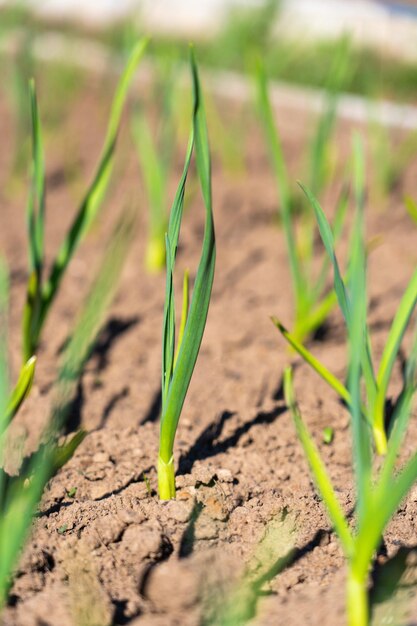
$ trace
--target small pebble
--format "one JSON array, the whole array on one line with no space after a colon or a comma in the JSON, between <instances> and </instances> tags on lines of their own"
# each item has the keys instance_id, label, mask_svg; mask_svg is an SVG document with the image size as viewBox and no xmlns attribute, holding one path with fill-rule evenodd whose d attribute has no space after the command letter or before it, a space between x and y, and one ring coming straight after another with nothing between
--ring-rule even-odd
<instances>
[{"instance_id":1,"label":"small pebble","mask_svg":"<svg viewBox=\"0 0 417 626\"><path fill-rule=\"evenodd\" d=\"M217 477L220 482L229 483L233 483L233 476L230 470L226 469L220 469L216 472L217 476Z\"/></svg>"},{"instance_id":2,"label":"small pebble","mask_svg":"<svg viewBox=\"0 0 417 626\"><path fill-rule=\"evenodd\" d=\"M110 459L109 455L105 452L99 452L95 454L92 459L93 463L107 463Z\"/></svg>"}]
</instances>

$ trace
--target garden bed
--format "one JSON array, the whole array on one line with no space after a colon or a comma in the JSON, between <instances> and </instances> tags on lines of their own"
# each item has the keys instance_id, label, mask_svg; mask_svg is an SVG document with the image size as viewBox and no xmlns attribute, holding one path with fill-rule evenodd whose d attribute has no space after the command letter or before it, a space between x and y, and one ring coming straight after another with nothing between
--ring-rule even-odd
<instances>
[{"instance_id":1,"label":"garden bed","mask_svg":"<svg viewBox=\"0 0 417 626\"><path fill-rule=\"evenodd\" d=\"M344 624L344 558L324 509L312 486L309 470L282 396L282 373L288 362L296 362L295 382L301 410L321 448L345 510L352 510L351 459L348 412L324 383L289 351L269 319L273 313L290 326L292 318L292 301L284 238L277 222L277 192L260 133L251 113L221 106L225 120L242 116L241 150L246 164L243 172L227 173L214 154L213 185L218 258L213 294L203 344L179 426L176 445L178 500L160 503L155 495L160 385L161 334L164 294L164 275L150 276L145 271L146 210L135 153L126 123L118 150L117 170L102 221L92 231L69 270L44 335L34 390L14 424L15 435L35 434L48 417L58 353L70 329L111 225L122 208L133 203L140 212L137 232L119 290L104 329L80 383L68 425L69 432L82 425L89 433L73 458L50 483L46 491L3 618L4 626L136 624L146 626L194 626L209 618L218 599L226 597L252 559L263 536L275 523L280 538L268 554L272 565L294 548L288 568L264 582L253 625L271 626L275 624L337 626ZM64 125L57 126L47 145L48 209L47 247L52 256L73 214L79 191L79 181L88 179L97 157L107 113L102 101L103 83L96 78L78 96ZM369 259L371 319L376 356L381 354L389 323L416 263L416 228L403 208L402 193L413 190L417 164L412 162L396 192L383 204L372 199L367 209L368 239L378 238ZM0 177L1 245L8 260L12 276L11 359L16 368L19 361L20 314L24 298L27 248L24 224L25 186L12 189L9 177L13 139L11 115L4 101L0 102ZM389 527L378 561L380 567L403 546L416 547L417 495L412 492ZM337 310L310 349L335 373L343 377L347 357L344 326ZM204 218L200 197L192 193L184 219L178 265L194 269L198 261ZM300 177L309 119L287 110L279 122L295 179ZM344 126L337 131L338 169L350 152L350 127ZM340 185L333 186L322 202L331 211ZM330 445L320 444L324 427L334 427L335 438ZM171 184L174 191L181 170L183 154L179 152ZM412 450L417 428L413 422L403 455ZM411 624L417 617L417 604L408 603ZM59 135L72 140L64 146L55 138Z\"/></svg>"}]
</instances>

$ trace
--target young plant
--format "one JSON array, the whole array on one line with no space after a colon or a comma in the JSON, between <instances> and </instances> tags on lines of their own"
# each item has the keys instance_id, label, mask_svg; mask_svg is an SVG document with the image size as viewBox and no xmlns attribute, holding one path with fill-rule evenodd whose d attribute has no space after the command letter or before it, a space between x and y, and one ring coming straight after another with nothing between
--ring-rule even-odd
<instances>
[{"instance_id":1,"label":"young plant","mask_svg":"<svg viewBox=\"0 0 417 626\"><path fill-rule=\"evenodd\" d=\"M8 426L17 413L20 407L29 394L31 389L35 373L36 361L36 357L31 357L21 368L15 387L9 393L8 386L8 376L7 365L5 356L8 350L7 343L7 335L6 331L7 325L8 287L8 273L4 262L0 257L0 380L0 395L2 399L0 406L0 438Z\"/></svg>"},{"instance_id":2,"label":"young plant","mask_svg":"<svg viewBox=\"0 0 417 626\"><path fill-rule=\"evenodd\" d=\"M366 324L364 328L366 334L361 356L361 362L366 394L366 398L362 405L362 414L372 429L377 452L381 455L387 454L386 413L387 395L394 364L399 356L402 340L417 302L417 269L411 279L400 303L390 329L378 370L373 361L370 332ZM349 300L348 289L342 277L339 263L336 256L334 235L321 206L308 188L302 187L314 210L322 240L334 270L334 289L349 333L352 325L353 307ZM287 331L278 319L273 318L273 322L287 341L302 357L339 395L351 407L352 399L348 387L338 379L302 345L294 334ZM361 208L364 203L364 168L362 151L356 146L355 173L356 204ZM407 392L408 381L404 378L403 393Z\"/></svg>"},{"instance_id":3,"label":"young plant","mask_svg":"<svg viewBox=\"0 0 417 626\"><path fill-rule=\"evenodd\" d=\"M364 356L369 352L369 333L366 320L366 259L363 235L363 219L362 208L358 207L350 253L349 281L346 285L339 278L338 290L344 301L348 317L349 369L348 383L346 389L351 420L353 467L356 500L354 528L350 527L348 516L343 511L319 451L303 421L295 400L291 368L287 369L284 376L285 397L293 418L299 439L306 455L317 488L342 546L347 564L347 578L346 597L349 626L368 626L370 617L368 590L368 577L371 566L387 525L417 478L417 453L413 455L400 470L396 465L410 417L413 397L416 387L417 351L417 332L415 332L410 355L403 374L404 380L403 388L394 406L391 418L387 453L381 464L375 462L372 443L373 424L364 408L363 388L368 389L369 363ZM385 359L379 386L375 391L380 399L376 403L387 401L385 381L392 360ZM396 333L390 335L387 346L397 342L399 337L398 326L401 316L397 314Z\"/></svg>"},{"instance_id":4,"label":"young plant","mask_svg":"<svg viewBox=\"0 0 417 626\"><path fill-rule=\"evenodd\" d=\"M214 275L216 251L212 203L211 178L211 166L205 115L197 68L193 53L191 53L191 69L193 85L193 124L187 151L183 172L171 210L166 241L166 288L164 312L162 362L162 405L158 467L158 476L159 496L163 501L176 496L173 449L175 436L183 405L200 348L208 312ZM195 280L190 305L188 309L188 277L185 278L185 293L180 333L176 349L175 326L175 311L173 277L184 204L184 199L187 177L194 148L197 171L205 207L205 225L201 256Z\"/></svg>"},{"instance_id":5,"label":"young plant","mask_svg":"<svg viewBox=\"0 0 417 626\"><path fill-rule=\"evenodd\" d=\"M298 200L292 189L282 144L274 118L274 114L269 97L266 73L263 67L259 64L257 74L257 84L258 106L265 137L269 150L278 188L280 212L288 256L293 287L294 305L293 335L300 341L305 340L323 324L336 302L336 297L333 291L326 291L326 283L330 266L329 260L324 256L318 274L313 271L314 242L315 224L310 212L303 212L298 217ZM321 193L326 182L328 145L335 125L338 95L338 87L346 73L348 59L347 48L343 46L335 62L334 72L337 77L330 86L327 107L319 122L311 143L308 178L316 193ZM335 238L339 237L343 228L348 202L348 189L344 186L337 204L334 221Z\"/></svg>"},{"instance_id":6,"label":"young plant","mask_svg":"<svg viewBox=\"0 0 417 626\"><path fill-rule=\"evenodd\" d=\"M212 94L210 98L206 96L205 101L207 119L211 134L211 142L213 155L217 156L221 163L224 171L230 176L238 177L243 175L245 171L245 163L244 152L242 149L245 139L244 131L245 127L245 122L241 114L234 113L233 120L225 119L222 114L221 103L216 102L215 98Z\"/></svg>"},{"instance_id":7,"label":"young plant","mask_svg":"<svg viewBox=\"0 0 417 626\"><path fill-rule=\"evenodd\" d=\"M417 203L412 197L407 195L404 200L407 211L411 219L414 223L415 224L417 224Z\"/></svg>"},{"instance_id":8,"label":"young plant","mask_svg":"<svg viewBox=\"0 0 417 626\"><path fill-rule=\"evenodd\" d=\"M76 433L66 443L60 444L58 440L67 417L78 381L97 335L103 322L104 316L113 296L122 269L132 232L132 219L124 218L119 225L109 245L95 281L91 289L82 312L66 347L55 386L51 417L38 450L29 457L23 459L17 474L12 476L4 469L5 453L5 437L0 438L0 611L4 607L22 547L29 532L34 512L41 499L46 484L71 457L87 434L82 430ZM4 323L6 303L4 277L0 272L0 341L0 415L4 415L7 402L7 390L5 341L6 331Z\"/></svg>"},{"instance_id":9,"label":"young plant","mask_svg":"<svg viewBox=\"0 0 417 626\"><path fill-rule=\"evenodd\" d=\"M44 238L45 222L45 170L41 127L34 84L30 82L30 91L32 122L33 166L32 183L27 208L27 223L29 243L29 257L30 273L27 290L27 296L23 322L23 352L25 360L36 353L43 327L51 306L57 294L66 270L79 244L98 215L112 173L116 143L120 121L129 86L134 75L137 65L144 53L147 41L142 39L134 48L118 85L111 110L110 119L102 151L93 180L87 191L70 229L64 239L47 277L46 275Z\"/></svg>"},{"instance_id":10,"label":"young plant","mask_svg":"<svg viewBox=\"0 0 417 626\"><path fill-rule=\"evenodd\" d=\"M298 535L295 515L285 509L266 524L264 533L253 554L236 583L227 591L215 586L213 596L210 594L206 612L207 616L203 615L202 626L245 626L253 622L258 612L258 605L265 592L265 588L269 582L276 578L293 560Z\"/></svg>"},{"instance_id":11,"label":"young plant","mask_svg":"<svg viewBox=\"0 0 417 626\"><path fill-rule=\"evenodd\" d=\"M405 172L417 153L417 131L411 131L395 146L389 129L381 123L371 121L370 128L370 132L372 154L375 171L375 180L376 190L381 200L387 200L390 194L394 191L399 188Z\"/></svg>"},{"instance_id":12,"label":"young plant","mask_svg":"<svg viewBox=\"0 0 417 626\"><path fill-rule=\"evenodd\" d=\"M144 112L137 105L132 118L132 131L137 150L138 157L149 208L149 233L145 255L145 265L148 271L152 273L160 272L165 266L165 235L168 225L168 192L167 188L175 144L174 137L173 103L174 71L172 65L161 67L157 63L156 68L160 70L157 76L158 95L161 102L161 112L162 122L155 136Z\"/></svg>"}]
</instances>

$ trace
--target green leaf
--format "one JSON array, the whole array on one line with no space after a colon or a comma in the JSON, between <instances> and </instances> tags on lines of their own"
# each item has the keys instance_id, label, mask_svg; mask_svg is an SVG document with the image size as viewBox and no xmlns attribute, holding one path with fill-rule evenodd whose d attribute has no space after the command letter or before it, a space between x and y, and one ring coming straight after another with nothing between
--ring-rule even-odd
<instances>
[{"instance_id":1,"label":"green leaf","mask_svg":"<svg viewBox=\"0 0 417 626\"><path fill-rule=\"evenodd\" d=\"M384 424L385 410L385 404L387 397L389 382L391 378L393 366L397 357L402 340L412 314L417 303L417 269L413 275L409 283L398 308L387 339L381 359L377 377L377 391L375 400L374 415L375 422L382 428Z\"/></svg>"},{"instance_id":2,"label":"green leaf","mask_svg":"<svg viewBox=\"0 0 417 626\"><path fill-rule=\"evenodd\" d=\"M22 321L23 341L23 354L26 362L33 354L36 348L37 340L39 319L42 308L42 281L44 265L44 239L45 217L45 168L43 150L42 131L37 102L35 85L32 79L29 86L31 109L32 135L32 175L31 186L26 211L26 217L29 247L29 265L30 273L28 281L26 300Z\"/></svg>"},{"instance_id":3,"label":"green leaf","mask_svg":"<svg viewBox=\"0 0 417 626\"><path fill-rule=\"evenodd\" d=\"M29 238L29 254L31 271L42 272L44 256L44 237L45 215L45 168L42 135L42 129L39 114L34 79L29 82L30 103L31 107L32 133L32 178L31 187L26 212L27 225Z\"/></svg>"},{"instance_id":4,"label":"green leaf","mask_svg":"<svg viewBox=\"0 0 417 626\"><path fill-rule=\"evenodd\" d=\"M144 54L147 43L147 39L141 39L134 48L118 85L112 106L109 123L100 159L92 182L70 229L61 246L53 265L48 279L43 288L43 306L40 321L40 327L42 325L50 306L56 295L66 269L76 249L97 215L112 173L116 141L122 113L129 87L139 62Z\"/></svg>"},{"instance_id":5,"label":"green leaf","mask_svg":"<svg viewBox=\"0 0 417 626\"><path fill-rule=\"evenodd\" d=\"M371 497L372 501L363 524L360 529L356 543L357 567L366 569L371 558L378 546L385 528L412 487L417 479L417 454L415 454L407 463L397 477L393 476L387 481L381 481L375 486Z\"/></svg>"},{"instance_id":6,"label":"green leaf","mask_svg":"<svg viewBox=\"0 0 417 626\"><path fill-rule=\"evenodd\" d=\"M306 337L322 326L322 325L327 318L330 312L337 303L337 298L334 290L332 290L316 303L294 326L293 335L294 339L300 342Z\"/></svg>"},{"instance_id":7,"label":"green leaf","mask_svg":"<svg viewBox=\"0 0 417 626\"><path fill-rule=\"evenodd\" d=\"M176 431L182 408L200 348L208 312L214 275L216 251L212 206L211 183L211 165L205 116L196 64L192 53L191 60L193 83L194 105L193 122L197 170L205 206L205 226L201 257L196 276L187 320L175 368L169 388L168 395L161 420L160 456L165 463L169 463L172 456L173 445ZM182 206L176 207L174 202L174 208L178 208L176 215L173 211L170 220L170 228L174 233L174 237L169 237L171 247L177 244Z\"/></svg>"},{"instance_id":8,"label":"green leaf","mask_svg":"<svg viewBox=\"0 0 417 626\"><path fill-rule=\"evenodd\" d=\"M350 251L350 265L351 309L351 323L349 327L349 370L348 387L351 399L350 410L352 416L353 456L353 464L355 472L358 519L360 524L363 519L367 509L371 485L371 442L368 423L362 417L361 381L362 377L362 355L365 349L366 331L366 302L365 253L363 237L363 226L362 205L358 204L354 223L352 243Z\"/></svg>"},{"instance_id":9,"label":"green leaf","mask_svg":"<svg viewBox=\"0 0 417 626\"><path fill-rule=\"evenodd\" d=\"M69 404L72 398L74 388L81 374L83 368L90 355L94 342L103 323L106 312L114 296L135 230L135 219L131 211L126 211L116 225L106 249L103 261L100 265L83 307L64 351L55 390L55 400L53 413L61 422L65 419ZM54 424L55 431L60 431L60 424Z\"/></svg>"},{"instance_id":10,"label":"green leaf","mask_svg":"<svg viewBox=\"0 0 417 626\"><path fill-rule=\"evenodd\" d=\"M319 120L311 146L310 155L310 187L315 195L319 195L323 188L325 182L326 172L326 160L329 142L334 129L337 116L337 109L339 93L340 89L350 72L351 63L350 44L349 39L344 37L339 45L329 71L329 79L326 91L328 94L326 106L324 114L320 116Z\"/></svg>"},{"instance_id":11,"label":"green leaf","mask_svg":"<svg viewBox=\"0 0 417 626\"><path fill-rule=\"evenodd\" d=\"M323 244L330 259L333 267L334 275L334 288L336 293L340 308L345 319L348 332L351 324L351 314L348 291L341 274L339 264L335 253L334 238L330 225L319 203L309 189L300 183L300 185L310 202L314 210ZM362 366L365 378L367 389L368 402L370 407L370 415L373 414L372 409L376 392L376 384L372 362L370 342L368 334L364 346L364 351L361 356L362 360Z\"/></svg>"},{"instance_id":12,"label":"green leaf","mask_svg":"<svg viewBox=\"0 0 417 626\"><path fill-rule=\"evenodd\" d=\"M297 243L292 221L294 209L289 178L284 155L280 139L268 93L267 75L263 66L259 61L256 77L258 104L265 137L271 157L278 186L278 191L280 203L280 208L291 272L297 302L307 289L297 253Z\"/></svg>"},{"instance_id":13,"label":"green leaf","mask_svg":"<svg viewBox=\"0 0 417 626\"><path fill-rule=\"evenodd\" d=\"M387 489L392 477L411 415L412 403L415 392L415 381L417 369L417 327L414 332L411 351L405 368L403 388L395 404L390 423L389 442L387 454L385 458L380 472L379 481L382 489Z\"/></svg>"},{"instance_id":14,"label":"green leaf","mask_svg":"<svg viewBox=\"0 0 417 626\"><path fill-rule=\"evenodd\" d=\"M295 400L292 378L292 373L291 368L287 368L284 373L284 390L286 403L291 413L296 429L298 437L302 445L315 481L318 490L326 507L332 523L338 535L347 558L350 558L353 553L354 547L354 542L343 512L332 485L326 469L319 452L310 435L303 421Z\"/></svg>"},{"instance_id":15,"label":"green leaf","mask_svg":"<svg viewBox=\"0 0 417 626\"><path fill-rule=\"evenodd\" d=\"M171 245L168 234L166 237L166 261L167 265L166 280L166 290L164 310L163 347L162 372L162 405L163 413L166 402L173 373L175 349L175 303L173 281L173 269L175 260L172 259L171 250Z\"/></svg>"},{"instance_id":16,"label":"green leaf","mask_svg":"<svg viewBox=\"0 0 417 626\"><path fill-rule=\"evenodd\" d=\"M149 226L150 230L148 244L148 250L146 258L146 263L148 271L159 271L165 265L165 256L154 252L160 248L164 249L164 238L168 222L166 199L167 192L166 183L168 174L164 159L159 156L157 147L155 143L151 129L143 113L138 108L132 118L132 133L137 148L137 152L149 206Z\"/></svg>"},{"instance_id":17,"label":"green leaf","mask_svg":"<svg viewBox=\"0 0 417 626\"><path fill-rule=\"evenodd\" d=\"M177 350L176 355L174 361L174 369L176 364L176 363L183 338L186 324L188 318L189 304L189 271L185 270L184 274L183 283L183 296L180 327L178 335Z\"/></svg>"},{"instance_id":18,"label":"green leaf","mask_svg":"<svg viewBox=\"0 0 417 626\"><path fill-rule=\"evenodd\" d=\"M415 200L410 196L406 196L404 200L408 212L412 220L417 224L417 204Z\"/></svg>"},{"instance_id":19,"label":"green leaf","mask_svg":"<svg viewBox=\"0 0 417 626\"><path fill-rule=\"evenodd\" d=\"M299 184L310 203L315 213L319 230L323 244L330 259L333 267L334 275L334 286L340 308L348 326L350 322L350 307L347 292L340 270L339 264L336 256L333 235L330 225L319 203L311 191L301 183Z\"/></svg>"},{"instance_id":20,"label":"green leaf","mask_svg":"<svg viewBox=\"0 0 417 626\"><path fill-rule=\"evenodd\" d=\"M173 276L184 205L185 188L189 169L193 152L195 131L193 126L190 136L187 149L183 171L174 199L171 209L166 240L166 281L163 330L162 370L161 377L162 399L162 415L164 414L164 410L167 400L169 388L171 382L175 350L175 307L173 285Z\"/></svg>"},{"instance_id":21,"label":"green leaf","mask_svg":"<svg viewBox=\"0 0 417 626\"><path fill-rule=\"evenodd\" d=\"M8 368L7 360L8 348L8 317L9 295L9 278L6 264L2 256L0 256L0 432L2 432L7 424L7 402L9 391ZM0 480L0 498L1 496L1 478Z\"/></svg>"},{"instance_id":22,"label":"green leaf","mask_svg":"<svg viewBox=\"0 0 417 626\"><path fill-rule=\"evenodd\" d=\"M73 435L70 440L63 444L56 447L54 453L52 465L52 471L54 475L57 471L63 467L72 457L79 446L84 440L87 435L87 431L81 430ZM75 489L74 496L76 492Z\"/></svg>"},{"instance_id":23,"label":"green leaf","mask_svg":"<svg viewBox=\"0 0 417 626\"><path fill-rule=\"evenodd\" d=\"M292 198L290 182L285 159L272 108L268 92L268 82L266 73L263 64L259 61L257 67L256 75L257 99L260 114L268 147L271 155L278 184L278 188L282 213L291 213Z\"/></svg>"},{"instance_id":24,"label":"green leaf","mask_svg":"<svg viewBox=\"0 0 417 626\"><path fill-rule=\"evenodd\" d=\"M330 427L325 427L323 430L323 442L328 445L329 445L333 442L334 436L334 429Z\"/></svg>"},{"instance_id":25,"label":"green leaf","mask_svg":"<svg viewBox=\"0 0 417 626\"><path fill-rule=\"evenodd\" d=\"M319 361L311 354L311 352L295 339L293 335L285 328L277 318L273 317L271 319L273 323L292 347L304 360L307 363L318 373L321 378L326 381L347 404L350 404L351 400L349 392L343 384Z\"/></svg>"},{"instance_id":26,"label":"green leaf","mask_svg":"<svg viewBox=\"0 0 417 626\"><path fill-rule=\"evenodd\" d=\"M349 186L347 184L343 185L336 207L335 214L332 226L334 241L337 242L341 236L349 204L350 191ZM323 260L320 272L312 293L312 297L313 301L318 300L325 286L331 263L330 257L326 254Z\"/></svg>"},{"instance_id":27,"label":"green leaf","mask_svg":"<svg viewBox=\"0 0 417 626\"><path fill-rule=\"evenodd\" d=\"M31 357L24 365L21 369L18 380L9 398L6 410L5 424L7 424L15 415L23 402L29 394L31 389L35 373L36 361L36 357Z\"/></svg>"}]
</instances>

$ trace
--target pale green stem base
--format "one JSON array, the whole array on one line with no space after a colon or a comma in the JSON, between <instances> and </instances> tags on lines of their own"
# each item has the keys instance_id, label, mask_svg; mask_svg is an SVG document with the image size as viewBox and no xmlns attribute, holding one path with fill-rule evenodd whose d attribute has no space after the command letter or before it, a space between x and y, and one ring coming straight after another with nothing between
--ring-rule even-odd
<instances>
[{"instance_id":1,"label":"pale green stem base","mask_svg":"<svg viewBox=\"0 0 417 626\"><path fill-rule=\"evenodd\" d=\"M369 607L368 592L366 582L366 576L364 577L358 575L351 571L350 571L348 576L347 585L347 601L348 623L349 626L368 626L369 622Z\"/></svg>"},{"instance_id":2,"label":"pale green stem base","mask_svg":"<svg viewBox=\"0 0 417 626\"><path fill-rule=\"evenodd\" d=\"M384 427L379 428L379 427L374 426L373 433L374 435L375 447L378 455L383 456L387 455L387 447L388 447L386 434L384 428Z\"/></svg>"},{"instance_id":3,"label":"pale green stem base","mask_svg":"<svg viewBox=\"0 0 417 626\"><path fill-rule=\"evenodd\" d=\"M161 271L165 266L166 251L165 250L165 242L164 237L152 237L148 242L146 250L145 263L147 271L151 273L157 273Z\"/></svg>"},{"instance_id":4,"label":"pale green stem base","mask_svg":"<svg viewBox=\"0 0 417 626\"><path fill-rule=\"evenodd\" d=\"M167 500L174 499L176 496L174 462L173 456L168 463L165 463L159 455L158 462L158 484L159 498L162 500Z\"/></svg>"}]
</instances>

